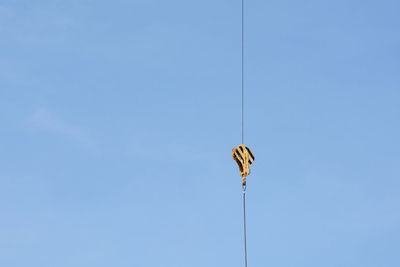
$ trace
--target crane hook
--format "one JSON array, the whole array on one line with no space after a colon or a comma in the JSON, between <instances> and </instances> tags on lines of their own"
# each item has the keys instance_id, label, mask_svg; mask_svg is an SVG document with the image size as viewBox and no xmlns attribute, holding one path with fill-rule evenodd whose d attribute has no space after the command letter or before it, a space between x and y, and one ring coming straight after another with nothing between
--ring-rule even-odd
<instances>
[{"instance_id":1,"label":"crane hook","mask_svg":"<svg viewBox=\"0 0 400 267\"><path fill-rule=\"evenodd\" d=\"M250 173L250 167L253 163L255 158L253 152L247 147L243 144L240 144L232 149L232 154L233 158L236 162L238 165L242 179L242 187L244 192L246 189L246 179L247 177Z\"/></svg>"}]
</instances>

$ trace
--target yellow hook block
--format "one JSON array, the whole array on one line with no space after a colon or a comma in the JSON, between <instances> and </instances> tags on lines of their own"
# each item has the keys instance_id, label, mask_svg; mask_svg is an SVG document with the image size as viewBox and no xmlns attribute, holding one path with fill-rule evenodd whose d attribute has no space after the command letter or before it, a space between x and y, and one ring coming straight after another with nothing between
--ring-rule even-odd
<instances>
[{"instance_id":1,"label":"yellow hook block","mask_svg":"<svg viewBox=\"0 0 400 267\"><path fill-rule=\"evenodd\" d=\"M232 154L233 158L239 166L240 174L242 178L242 185L245 189L246 185L246 179L247 177L250 173L250 167L253 163L255 158L253 152L247 147L243 144L240 144L232 149Z\"/></svg>"}]
</instances>

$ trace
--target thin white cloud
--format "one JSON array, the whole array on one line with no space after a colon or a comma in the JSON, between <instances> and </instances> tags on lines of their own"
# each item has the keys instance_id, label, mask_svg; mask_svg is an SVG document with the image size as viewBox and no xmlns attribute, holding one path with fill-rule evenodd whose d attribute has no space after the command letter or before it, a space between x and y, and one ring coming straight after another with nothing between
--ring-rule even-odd
<instances>
[{"instance_id":1,"label":"thin white cloud","mask_svg":"<svg viewBox=\"0 0 400 267\"><path fill-rule=\"evenodd\" d=\"M46 109L41 108L34 111L28 118L27 123L29 127L38 130L52 134L67 137L86 144L91 146L92 142L91 141L81 128L68 122Z\"/></svg>"}]
</instances>

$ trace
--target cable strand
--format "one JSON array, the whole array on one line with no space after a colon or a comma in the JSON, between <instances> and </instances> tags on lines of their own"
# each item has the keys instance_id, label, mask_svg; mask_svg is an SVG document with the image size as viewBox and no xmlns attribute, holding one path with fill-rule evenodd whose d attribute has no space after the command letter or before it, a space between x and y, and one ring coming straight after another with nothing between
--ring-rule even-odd
<instances>
[{"instance_id":1,"label":"cable strand","mask_svg":"<svg viewBox=\"0 0 400 267\"><path fill-rule=\"evenodd\" d=\"M241 104L242 108L241 112L241 116L242 144L244 144L244 87L245 83L244 82L244 39L245 35L244 28L244 0L242 0L241 3L241 94L242 102ZM243 193L243 220L244 242L244 259L245 267L247 267L247 236L246 215L246 186L242 187Z\"/></svg>"},{"instance_id":2,"label":"cable strand","mask_svg":"<svg viewBox=\"0 0 400 267\"><path fill-rule=\"evenodd\" d=\"M242 0L241 13L241 82L242 104L242 129L242 143L244 143L244 0Z\"/></svg>"},{"instance_id":3,"label":"cable strand","mask_svg":"<svg viewBox=\"0 0 400 267\"><path fill-rule=\"evenodd\" d=\"M244 255L245 267L247 267L247 235L246 218L246 193L247 192L243 191L243 218L244 236Z\"/></svg>"}]
</instances>

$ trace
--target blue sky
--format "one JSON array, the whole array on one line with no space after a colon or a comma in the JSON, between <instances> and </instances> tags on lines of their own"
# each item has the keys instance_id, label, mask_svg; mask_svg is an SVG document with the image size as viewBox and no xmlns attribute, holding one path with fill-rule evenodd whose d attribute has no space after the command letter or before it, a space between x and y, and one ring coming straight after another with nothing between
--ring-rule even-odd
<instances>
[{"instance_id":1,"label":"blue sky","mask_svg":"<svg viewBox=\"0 0 400 267\"><path fill-rule=\"evenodd\" d=\"M161 266L170 267L243 266L241 187L239 173L229 153L240 140L240 1L143 1L6 1L2 0L0 7L0 266L14 267ZM398 1L276 1L247 0L246 5L246 142L255 152L256 161L248 183L248 238L249 266L302 267L345 267L400 266L398 250L400 243L400 128L399 124L400 108L400 22Z\"/></svg>"}]
</instances>

